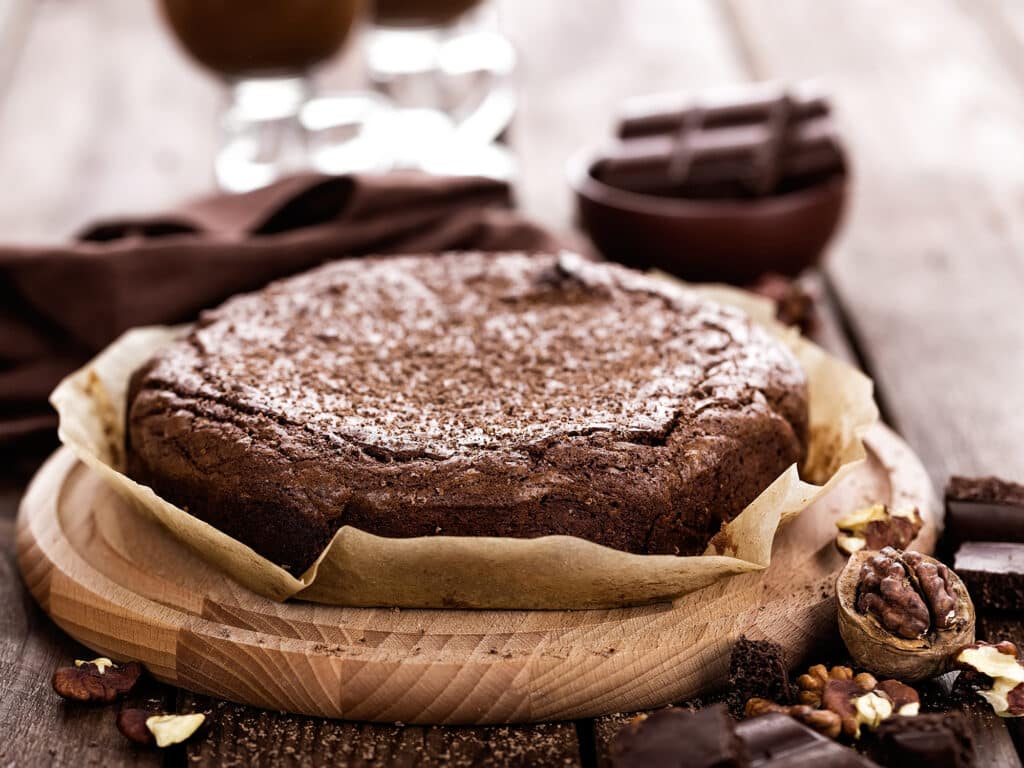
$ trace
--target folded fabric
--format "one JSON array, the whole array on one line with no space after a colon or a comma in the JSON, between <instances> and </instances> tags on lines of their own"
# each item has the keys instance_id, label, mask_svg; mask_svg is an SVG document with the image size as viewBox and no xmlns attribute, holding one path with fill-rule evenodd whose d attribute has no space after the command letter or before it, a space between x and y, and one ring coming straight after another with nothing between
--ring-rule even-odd
<instances>
[{"instance_id":1,"label":"folded fabric","mask_svg":"<svg viewBox=\"0 0 1024 768\"><path fill-rule=\"evenodd\" d=\"M241 195L214 195L161 215L106 220L92 225L72 243L57 247L0 247L0 445L56 426L56 417L45 400L54 386L124 331L136 325L184 322L235 293L257 289L271 280L335 259L377 253L419 253L452 250L541 250L559 247L557 238L510 210L511 196L507 185L491 179L400 174L333 177L309 174L291 177L259 190Z\"/></svg>"}]
</instances>

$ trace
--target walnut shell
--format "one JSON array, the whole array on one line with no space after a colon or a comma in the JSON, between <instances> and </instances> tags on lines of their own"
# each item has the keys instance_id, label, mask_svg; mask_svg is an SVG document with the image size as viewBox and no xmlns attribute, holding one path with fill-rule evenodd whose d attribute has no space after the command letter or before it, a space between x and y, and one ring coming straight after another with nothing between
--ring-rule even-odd
<instances>
[{"instance_id":1,"label":"walnut shell","mask_svg":"<svg viewBox=\"0 0 1024 768\"><path fill-rule=\"evenodd\" d=\"M866 561L881 553L871 550L862 550L853 554L837 578L836 587L839 631L848 650L858 665L882 676L910 682L936 676L953 668L956 654L963 646L975 642L975 610L968 591L960 579L952 570L948 570L949 586L955 599L955 621L949 621L947 616L933 617L929 627L920 637L910 638L900 637L884 625L872 614L858 610L861 573ZM941 565L931 557L920 555L920 561L935 566Z\"/></svg>"}]
</instances>

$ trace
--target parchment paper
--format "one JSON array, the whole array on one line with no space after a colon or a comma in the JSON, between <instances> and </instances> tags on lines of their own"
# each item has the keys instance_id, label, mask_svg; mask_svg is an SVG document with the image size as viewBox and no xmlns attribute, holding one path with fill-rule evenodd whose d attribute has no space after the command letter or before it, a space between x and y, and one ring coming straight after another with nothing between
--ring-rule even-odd
<instances>
[{"instance_id":1,"label":"parchment paper","mask_svg":"<svg viewBox=\"0 0 1024 768\"><path fill-rule=\"evenodd\" d=\"M123 474L125 389L131 372L187 328L150 327L130 330L87 365L64 380L50 397L60 417L59 438L86 464L101 475L138 513L154 517L172 534L247 588L278 601L294 597L332 604L362 606L501 608L590 608L624 606L674 598L734 575L763 569L769 564L773 539L782 524L800 512L854 468L865 457L861 437L878 416L869 379L775 321L772 302L726 286L690 286L711 299L742 308L794 351L809 378L810 445L802 474L792 465L716 536L703 556L633 555L567 535L529 539L444 536L398 539L378 537L347 526L342 527L315 564L298 579L236 540L164 500Z\"/></svg>"}]
</instances>

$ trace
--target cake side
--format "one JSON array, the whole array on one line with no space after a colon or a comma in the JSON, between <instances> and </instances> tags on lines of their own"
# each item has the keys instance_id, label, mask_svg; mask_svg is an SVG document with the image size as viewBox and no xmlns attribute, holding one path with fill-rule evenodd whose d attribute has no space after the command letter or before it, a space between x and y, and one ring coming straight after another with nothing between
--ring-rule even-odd
<instances>
[{"instance_id":1,"label":"cake side","mask_svg":"<svg viewBox=\"0 0 1024 768\"><path fill-rule=\"evenodd\" d=\"M531 537L552 534L574 535L630 552L694 554L788 466L802 457L806 418L806 379L787 349L737 311L705 302L689 292L617 266L590 263L570 256L454 254L338 262L235 299L204 315L193 331L136 372L129 391L128 475L295 573L307 568L342 524L385 536L461 535Z\"/></svg>"}]
</instances>

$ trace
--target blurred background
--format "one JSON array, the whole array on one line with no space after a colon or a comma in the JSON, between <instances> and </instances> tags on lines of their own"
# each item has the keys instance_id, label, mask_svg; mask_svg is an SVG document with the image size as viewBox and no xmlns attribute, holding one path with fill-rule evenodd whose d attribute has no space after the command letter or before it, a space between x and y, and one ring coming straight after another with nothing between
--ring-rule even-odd
<instances>
[{"instance_id":1,"label":"blurred background","mask_svg":"<svg viewBox=\"0 0 1024 768\"><path fill-rule=\"evenodd\" d=\"M1024 468L1018 434L1004 427L1007 413L1024 411L1024 331L1019 296L1024 287L1024 219L1018 214L1024 201L1024 97L1024 5L1012 0L822 1L814 0L589 0L585 4L524 0L496 0L483 4L451 2L444 24L484 9L492 30L511 43L511 68L488 81L488 90L512 87L514 114L503 139L518 204L528 216L561 233L572 229L575 207L565 165L574 152L612 137L615 110L627 97L667 91L694 91L753 80L818 81L829 95L847 148L852 179L844 224L826 254L823 286L866 366L879 383L883 404L939 479L945 470L1010 472ZM224 116L232 103L223 79L201 65L170 30L161 3L135 0L0 0L0 232L5 242L63 241L96 216L156 210L216 188L215 162L225 143ZM350 112L395 95L372 80L367 42L389 19L363 6L351 23L344 18L311 72L312 94L354 96ZM201 23L194 35L212 36L222 54L244 29L237 3L208 1L238 19L219 30ZM413 131L389 141L394 151L421 133ZM410 12L397 2L389 10L391 20ZM492 48L483 60L510 63Z\"/></svg>"}]
</instances>

